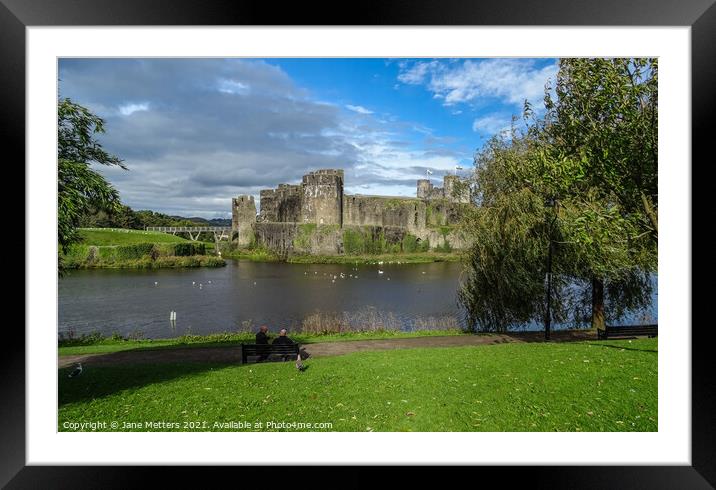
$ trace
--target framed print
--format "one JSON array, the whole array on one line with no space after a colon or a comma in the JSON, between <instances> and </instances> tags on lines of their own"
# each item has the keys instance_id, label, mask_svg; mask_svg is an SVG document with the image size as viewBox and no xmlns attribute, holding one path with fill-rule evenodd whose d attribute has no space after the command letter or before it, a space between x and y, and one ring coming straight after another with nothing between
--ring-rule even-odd
<instances>
[{"instance_id":1,"label":"framed print","mask_svg":"<svg viewBox=\"0 0 716 490\"><path fill-rule=\"evenodd\" d=\"M26 161L25 333L10 329L3 390L2 482L12 489L70 481L102 486L139 484L127 466L235 465L391 465L532 466L516 473L558 487L648 486L709 488L716 482L713 385L707 365L708 329L692 320L692 214L692 162L705 158L707 124L713 110L715 8L710 1L614 4L513 2L481 5L384 2L357 6L349 24L304 5L281 10L253 2L166 5L1 0L4 139Z\"/></svg>"}]
</instances>

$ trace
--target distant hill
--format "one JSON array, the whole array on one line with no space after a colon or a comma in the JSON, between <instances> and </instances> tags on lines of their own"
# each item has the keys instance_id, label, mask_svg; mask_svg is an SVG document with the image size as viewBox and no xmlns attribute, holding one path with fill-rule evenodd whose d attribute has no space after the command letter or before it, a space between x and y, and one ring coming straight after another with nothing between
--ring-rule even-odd
<instances>
[{"instance_id":1,"label":"distant hill","mask_svg":"<svg viewBox=\"0 0 716 490\"><path fill-rule=\"evenodd\" d=\"M199 217L192 217L170 216L172 218L179 221L190 221L199 225L204 226L213 226L230 227L232 223L230 219L226 218L222 219L222 218L207 219Z\"/></svg>"},{"instance_id":2,"label":"distant hill","mask_svg":"<svg viewBox=\"0 0 716 490\"><path fill-rule=\"evenodd\" d=\"M117 210L111 213L101 210L91 209L80 218L79 228L107 228L140 229L147 227L170 226L210 226L231 227L231 218L219 218L207 219L199 217L186 218L181 216L172 216L149 210L139 210L135 211L125 205L121 205Z\"/></svg>"}]
</instances>

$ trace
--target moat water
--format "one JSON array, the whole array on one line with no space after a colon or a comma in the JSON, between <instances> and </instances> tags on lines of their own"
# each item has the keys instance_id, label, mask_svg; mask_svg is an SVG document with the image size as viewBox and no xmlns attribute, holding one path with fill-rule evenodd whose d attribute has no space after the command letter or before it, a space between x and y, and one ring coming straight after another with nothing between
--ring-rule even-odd
<instances>
[{"instance_id":1,"label":"moat water","mask_svg":"<svg viewBox=\"0 0 716 490\"><path fill-rule=\"evenodd\" d=\"M59 281L59 331L79 334L98 331L105 335L139 336L145 338L169 338L183 335L254 330L265 323L274 332L283 327L295 333L305 326L340 323L355 326L371 325L403 330L434 328L460 328L464 326L464 315L457 302L457 291L462 265L457 263L358 265L310 265L227 261L227 267L147 270L107 269L73 271ZM170 311L176 311L176 322L170 322ZM526 329L541 329L540 325L526 325ZM656 318L656 300L650 314Z\"/></svg>"}]
</instances>

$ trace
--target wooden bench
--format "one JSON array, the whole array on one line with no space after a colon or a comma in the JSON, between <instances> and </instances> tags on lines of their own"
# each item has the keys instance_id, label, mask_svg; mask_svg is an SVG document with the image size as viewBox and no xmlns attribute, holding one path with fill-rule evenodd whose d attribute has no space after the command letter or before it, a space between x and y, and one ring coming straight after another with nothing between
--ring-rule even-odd
<instances>
[{"instance_id":1,"label":"wooden bench","mask_svg":"<svg viewBox=\"0 0 716 490\"><path fill-rule=\"evenodd\" d=\"M278 360L286 361L287 360L296 360L300 350L300 346L297 342L292 344L242 344L242 363L246 365L249 357L259 357L255 362Z\"/></svg>"},{"instance_id":2,"label":"wooden bench","mask_svg":"<svg viewBox=\"0 0 716 490\"><path fill-rule=\"evenodd\" d=\"M646 336L650 338L658 336L658 327L657 323L652 325L617 326L605 326L605 329L598 329L598 339L620 338L629 337Z\"/></svg>"}]
</instances>

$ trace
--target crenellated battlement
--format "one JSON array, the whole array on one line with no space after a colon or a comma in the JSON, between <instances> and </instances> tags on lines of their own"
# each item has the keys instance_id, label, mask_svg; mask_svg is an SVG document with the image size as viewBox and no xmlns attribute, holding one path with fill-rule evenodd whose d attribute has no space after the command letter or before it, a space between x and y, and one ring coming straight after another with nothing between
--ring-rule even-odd
<instances>
[{"instance_id":1,"label":"crenellated battlement","mask_svg":"<svg viewBox=\"0 0 716 490\"><path fill-rule=\"evenodd\" d=\"M299 184L280 183L276 188L260 190L260 212L257 219L252 196L240 196L232 201L234 210L234 229L245 230L244 236L239 231L240 245L246 245L249 237L270 248L293 249L298 230L305 230L299 225L318 225L321 232L310 240L310 249L318 253L341 253L343 230L358 227L372 227L376 229L398 229L436 247L445 245L448 240L443 228L454 226L459 220L464 205L469 199L459 195L467 188L457 175L446 175L443 180L443 187L435 187L430 179L421 179L417 181L416 197L394 196L345 195L344 190L344 169L318 169L305 174ZM460 248L463 244L457 236L449 236L450 245ZM308 240L304 236L299 242L305 246ZM249 222L254 233L247 232Z\"/></svg>"},{"instance_id":2,"label":"crenellated battlement","mask_svg":"<svg viewBox=\"0 0 716 490\"><path fill-rule=\"evenodd\" d=\"M381 196L345 196L344 191L344 169L317 169L304 175L300 184L281 183L275 189L265 189L260 191L261 200L258 221L265 222L292 222L322 225L354 225L361 224L403 226L412 230L421 229L431 226L426 217L431 215L425 204L419 203L439 200L457 204L470 201L462 196L458 196L459 190L463 189L460 178L456 175L446 175L443 179L443 187L435 187L430 179L421 179L417 181L416 198ZM405 199L411 199L416 202L401 204ZM434 209L442 209L441 205Z\"/></svg>"}]
</instances>

